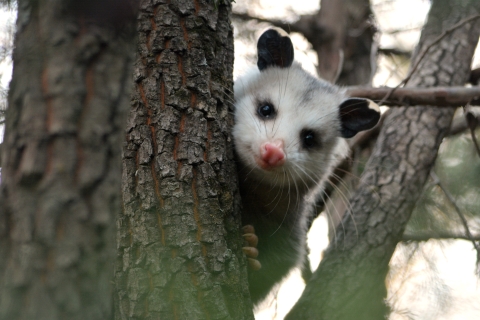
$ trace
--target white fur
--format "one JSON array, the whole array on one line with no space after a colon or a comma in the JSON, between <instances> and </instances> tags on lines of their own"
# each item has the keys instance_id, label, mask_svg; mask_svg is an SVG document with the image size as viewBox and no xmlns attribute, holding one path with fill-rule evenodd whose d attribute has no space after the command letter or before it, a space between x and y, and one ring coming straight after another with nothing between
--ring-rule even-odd
<instances>
[{"instance_id":1,"label":"white fur","mask_svg":"<svg viewBox=\"0 0 480 320\"><path fill-rule=\"evenodd\" d=\"M317 79L302 69L298 63L294 63L290 68L269 67L261 72L256 68L251 70L244 76L237 79L234 86L235 96L235 123L233 131L236 151L243 164L251 170L248 177L267 184L282 184L294 183L310 187L325 179L335 165L345 156L348 151L339 133L339 105L346 97L342 90L322 80ZM260 147L263 143L277 139L284 140L286 159L285 165L269 171L261 169L256 163L254 158L259 156ZM300 139L300 132L306 128L320 131L321 147L314 150L303 149ZM275 119L266 121L257 115L258 101L270 101L275 107L277 114ZM285 179L285 171L289 176ZM306 99L307 94L311 99Z\"/></svg>"}]
</instances>

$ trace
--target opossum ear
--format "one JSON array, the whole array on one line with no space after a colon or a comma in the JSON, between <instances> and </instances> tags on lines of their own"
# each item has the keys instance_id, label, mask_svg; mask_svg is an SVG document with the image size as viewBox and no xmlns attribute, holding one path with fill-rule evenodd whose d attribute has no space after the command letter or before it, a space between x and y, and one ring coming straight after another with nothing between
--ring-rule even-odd
<instances>
[{"instance_id":1,"label":"opossum ear","mask_svg":"<svg viewBox=\"0 0 480 320\"><path fill-rule=\"evenodd\" d=\"M257 65L260 71L261 71L271 66L275 66L283 68L290 67L294 58L294 51L292 43L288 35L284 30L278 28L274 28L266 31L262 34L257 43L258 57Z\"/></svg>"},{"instance_id":2,"label":"opossum ear","mask_svg":"<svg viewBox=\"0 0 480 320\"><path fill-rule=\"evenodd\" d=\"M380 118L380 110L377 104L370 100L361 98L350 98L345 100L341 103L339 108L341 124L341 135L345 138L350 138L354 136L359 132L373 128L378 122Z\"/></svg>"}]
</instances>

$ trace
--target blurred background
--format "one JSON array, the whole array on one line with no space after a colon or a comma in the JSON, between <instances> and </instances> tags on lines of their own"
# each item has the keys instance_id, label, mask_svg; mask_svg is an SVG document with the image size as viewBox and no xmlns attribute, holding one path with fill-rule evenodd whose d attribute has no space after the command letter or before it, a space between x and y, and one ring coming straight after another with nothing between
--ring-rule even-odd
<instances>
[{"instance_id":1,"label":"blurred background","mask_svg":"<svg viewBox=\"0 0 480 320\"><path fill-rule=\"evenodd\" d=\"M386 281L388 292L387 302L393 310L390 319L480 319L480 288L477 255L473 242L478 248L480 237L480 159L472 143L472 137L466 126L460 107L449 136L444 139L434 168L408 225L403 238L390 262L390 271ZM256 39L267 28L273 25L289 30L295 49L295 56L309 72L330 78L334 74L340 74L337 83L342 86L351 85L396 86L407 74L412 53L417 43L431 3L426 0L370 0L370 8L349 8L349 29L338 31L346 34L347 44L343 53L329 52L333 58L320 64L319 54L325 53L318 41L333 36L314 23L319 14L320 0L237 0L233 5L233 23L235 30L235 78L256 64ZM320 263L323 251L333 238L336 225L341 224L342 215L349 210L348 197L355 187L371 151L376 135L374 134L364 142L352 142L352 156L337 172L337 178L333 179L328 194L309 233L308 242L310 250L308 270L295 270L287 280L272 293L256 311L256 319L282 319L301 294L308 271L314 271ZM3 138L3 125L7 94L12 72L12 55L16 13L16 6L0 7L0 142ZM471 69L480 68L480 49L477 49ZM343 71L328 69L337 64L327 62L343 60ZM475 134L480 138L480 129ZM467 236L466 227L472 236Z\"/></svg>"}]
</instances>

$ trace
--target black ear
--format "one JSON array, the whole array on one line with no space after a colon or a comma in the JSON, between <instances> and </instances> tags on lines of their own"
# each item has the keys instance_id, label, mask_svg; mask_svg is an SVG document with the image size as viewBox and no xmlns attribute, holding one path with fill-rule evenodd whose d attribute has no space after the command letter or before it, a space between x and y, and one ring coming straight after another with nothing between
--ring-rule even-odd
<instances>
[{"instance_id":1,"label":"black ear","mask_svg":"<svg viewBox=\"0 0 480 320\"><path fill-rule=\"evenodd\" d=\"M341 134L343 138L350 138L354 136L359 132L373 128L378 122L380 118L380 111L378 106L371 100L360 98L350 98L343 101L340 106Z\"/></svg>"},{"instance_id":2,"label":"black ear","mask_svg":"<svg viewBox=\"0 0 480 320\"><path fill-rule=\"evenodd\" d=\"M257 65L260 71L261 71L271 66L275 66L283 68L290 67L294 58L294 51L292 43L285 31L278 29L270 29L264 32L259 39L257 44L258 56Z\"/></svg>"}]
</instances>

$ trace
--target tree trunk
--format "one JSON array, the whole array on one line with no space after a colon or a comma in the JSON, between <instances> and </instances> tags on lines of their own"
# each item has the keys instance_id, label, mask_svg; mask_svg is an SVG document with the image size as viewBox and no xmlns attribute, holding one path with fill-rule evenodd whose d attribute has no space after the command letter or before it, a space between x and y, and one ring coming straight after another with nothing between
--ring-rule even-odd
<instances>
[{"instance_id":1,"label":"tree trunk","mask_svg":"<svg viewBox=\"0 0 480 320\"><path fill-rule=\"evenodd\" d=\"M109 319L112 315L111 283L114 257L114 219L120 208L121 143L128 104L135 34L134 30L135 10L129 0L115 1L84 1L80 3L62 0L40 1L18 0L17 32L15 41L13 77L10 88L3 153L1 196L0 203L0 319Z\"/></svg>"},{"instance_id":2,"label":"tree trunk","mask_svg":"<svg viewBox=\"0 0 480 320\"><path fill-rule=\"evenodd\" d=\"M353 215L347 215L343 223L337 230L337 236L330 246L299 301L286 319L382 319L388 311L383 300L386 296L385 279L388 269L388 264L397 244L401 239L404 229L436 157L438 148L449 127L455 108L444 108L415 107L411 108L396 108L390 111L382 128L371 158L366 168L357 192L351 199ZM428 51L418 71L414 73L408 86L430 87L435 86L463 85L468 79L472 56L480 35L480 23L478 19L460 26L453 32L446 35ZM412 63L419 59L420 54L436 37L462 19L480 13L480 2L476 0L434 0Z\"/></svg>"},{"instance_id":3,"label":"tree trunk","mask_svg":"<svg viewBox=\"0 0 480 320\"><path fill-rule=\"evenodd\" d=\"M329 81L336 80L337 73L339 73L337 81L338 85L363 85L370 84L372 76L371 53L375 30L370 21L372 13L370 7L369 0L321 0L321 6L317 16L317 23L323 32L312 34L311 39L312 45L318 56L318 64L317 69L319 76Z\"/></svg>"},{"instance_id":4,"label":"tree trunk","mask_svg":"<svg viewBox=\"0 0 480 320\"><path fill-rule=\"evenodd\" d=\"M232 103L233 35L230 19L231 5L221 2L216 9L212 1L161 1L143 0L141 6L138 29L140 38L134 74L135 90L132 100L123 159L123 197L124 209L117 222L118 255L115 274L117 293L115 297L116 319L253 319L252 306L249 298L245 259L241 250L242 242L240 235L240 203L230 130L233 119L228 107Z\"/></svg>"}]
</instances>

